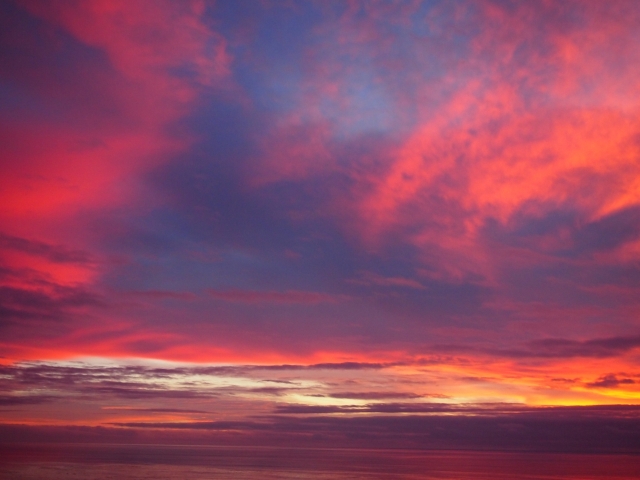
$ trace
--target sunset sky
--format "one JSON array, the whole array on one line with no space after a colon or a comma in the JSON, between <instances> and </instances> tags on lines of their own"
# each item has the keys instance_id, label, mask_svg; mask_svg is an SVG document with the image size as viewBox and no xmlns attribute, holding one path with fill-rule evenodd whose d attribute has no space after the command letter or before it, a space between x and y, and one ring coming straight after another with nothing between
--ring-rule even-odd
<instances>
[{"instance_id":1,"label":"sunset sky","mask_svg":"<svg viewBox=\"0 0 640 480\"><path fill-rule=\"evenodd\" d=\"M640 282L640 9L636 0L300 1L29 0L0 2L0 431L17 439L90 439L98 441L301 442L354 445L509 446L536 447L536 439L567 435L565 449L591 435L613 449L640 448Z\"/></svg>"}]
</instances>

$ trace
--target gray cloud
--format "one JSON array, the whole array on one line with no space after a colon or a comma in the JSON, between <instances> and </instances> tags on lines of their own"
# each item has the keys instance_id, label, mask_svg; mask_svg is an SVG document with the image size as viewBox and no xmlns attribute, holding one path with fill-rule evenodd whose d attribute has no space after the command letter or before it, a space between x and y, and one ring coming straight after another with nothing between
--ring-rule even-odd
<instances>
[{"instance_id":1,"label":"gray cloud","mask_svg":"<svg viewBox=\"0 0 640 480\"><path fill-rule=\"evenodd\" d=\"M593 382L587 383L586 386L592 388L614 388L623 385L635 384L636 383L633 379L629 378L619 378L614 374L610 374L603 376Z\"/></svg>"},{"instance_id":2,"label":"gray cloud","mask_svg":"<svg viewBox=\"0 0 640 480\"><path fill-rule=\"evenodd\" d=\"M42 257L57 263L78 263L82 264L91 263L92 259L90 255L86 252L72 249L59 245L54 245L43 242L17 237L0 233L0 249L10 249Z\"/></svg>"}]
</instances>

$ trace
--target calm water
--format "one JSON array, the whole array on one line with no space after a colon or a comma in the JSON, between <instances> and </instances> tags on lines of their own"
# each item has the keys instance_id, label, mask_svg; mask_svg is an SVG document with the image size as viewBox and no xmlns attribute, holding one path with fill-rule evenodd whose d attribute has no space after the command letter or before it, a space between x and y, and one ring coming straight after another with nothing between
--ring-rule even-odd
<instances>
[{"instance_id":1,"label":"calm water","mask_svg":"<svg viewBox=\"0 0 640 480\"><path fill-rule=\"evenodd\" d=\"M640 478L640 456L616 455L581 455L565 454L397 451L261 448L181 446L100 445L10 446L0 446L0 478L15 480L108 480L151 479L155 480L210 479L236 479L240 480L275 479L325 480L392 479L400 480L431 479L437 480L488 479L602 480L607 479L628 480Z\"/></svg>"}]
</instances>

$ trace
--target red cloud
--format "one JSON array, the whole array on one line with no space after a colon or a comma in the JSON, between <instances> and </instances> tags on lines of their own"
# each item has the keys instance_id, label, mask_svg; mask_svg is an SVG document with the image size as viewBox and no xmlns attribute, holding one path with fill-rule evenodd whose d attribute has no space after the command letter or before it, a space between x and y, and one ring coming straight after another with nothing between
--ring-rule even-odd
<instances>
[{"instance_id":1,"label":"red cloud","mask_svg":"<svg viewBox=\"0 0 640 480\"><path fill-rule=\"evenodd\" d=\"M20 60L2 73L22 103L17 115L8 110L0 119L0 137L5 149L0 164L0 225L0 285L4 322L9 322L7 333L19 330L17 318L38 337L37 316L62 322L56 328L61 337L75 327L79 339L84 329L75 323L80 310L91 320L102 316L100 311L108 302L96 286L102 273L111 269L114 260L101 253L93 241L103 233L84 224L98 212L126 206L130 209L147 208L158 200L150 197L140 177L184 151L194 140L189 134L173 134L170 127L191 111L202 93L223 90L234 96L230 73L231 61L224 38L203 21L205 5L200 2L75 1L56 3L35 1L17 3L23 10L17 16L31 14L29 35L17 27L8 28L6 35ZM37 346L16 345L9 334L5 339L5 347L17 355L65 356L76 340L72 338ZM84 340L94 345L80 351L117 352L119 347L105 350L91 335ZM110 318L108 324L118 324L118 318Z\"/></svg>"},{"instance_id":2,"label":"red cloud","mask_svg":"<svg viewBox=\"0 0 640 480\"><path fill-rule=\"evenodd\" d=\"M406 6L352 6L332 23L323 24L317 34L334 34L329 40L309 49L303 93L288 118L315 128L292 127L291 121L277 125L270 144L266 142L267 175L260 175L260 182L343 175L351 180L349 189L333 191L326 211L342 219L344 229L370 251L379 251L389 237L403 239L423 252L422 264L429 265L429 277L454 281L483 278L487 282L495 282L496 253L487 250L479 233L489 219L508 225L515 213L542 214L550 209L568 207L578 210L588 222L640 203L640 167L638 147L640 101L639 56L634 35L639 18L633 2L621 2L609 9L596 2L576 3L562 9L553 4L537 5L521 4L512 9L490 1L455 7L437 6L421 20L416 9ZM361 112L354 102L359 96L367 99L367 109L379 104L384 117L370 129L375 132L392 121L397 131L412 130L400 143L387 145L382 157L338 159L347 155L334 147L340 137L357 138ZM624 246L612 257L638 258L638 245ZM405 33L419 27L432 34L414 38ZM566 14L575 8L583 12L576 17ZM463 47L455 35L467 38Z\"/></svg>"}]
</instances>

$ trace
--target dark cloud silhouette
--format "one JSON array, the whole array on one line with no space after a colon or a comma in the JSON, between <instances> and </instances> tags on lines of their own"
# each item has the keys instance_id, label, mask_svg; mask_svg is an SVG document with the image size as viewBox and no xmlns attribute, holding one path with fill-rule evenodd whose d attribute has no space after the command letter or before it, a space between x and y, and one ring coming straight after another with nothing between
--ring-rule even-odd
<instances>
[{"instance_id":1,"label":"dark cloud silhouette","mask_svg":"<svg viewBox=\"0 0 640 480\"><path fill-rule=\"evenodd\" d=\"M82 307L103 307L107 304L105 298L83 287L57 285L53 284L43 288L37 285L33 288L25 288L9 286L0 286L0 324L8 322L15 322L23 320L39 319L70 320L73 316L73 310Z\"/></svg>"},{"instance_id":2,"label":"dark cloud silhouette","mask_svg":"<svg viewBox=\"0 0 640 480\"><path fill-rule=\"evenodd\" d=\"M616 211L597 220L586 224L581 228L575 231L575 251L578 253L607 251L617 248L629 242L640 239L640 207L634 206Z\"/></svg>"},{"instance_id":3,"label":"dark cloud silhouette","mask_svg":"<svg viewBox=\"0 0 640 480\"><path fill-rule=\"evenodd\" d=\"M188 292L173 291L155 290L150 290L146 291L131 291L127 292L127 294L135 297L153 299L151 300L162 299L181 300L188 301L193 300L197 297L194 293Z\"/></svg>"},{"instance_id":4,"label":"dark cloud silhouette","mask_svg":"<svg viewBox=\"0 0 640 480\"><path fill-rule=\"evenodd\" d=\"M332 398L349 399L373 400L396 399L412 399L428 397L432 395L423 395L407 392L396 392L388 391L386 392L381 391L377 392L336 392L327 395Z\"/></svg>"},{"instance_id":5,"label":"dark cloud silhouette","mask_svg":"<svg viewBox=\"0 0 640 480\"><path fill-rule=\"evenodd\" d=\"M533 410L521 404L468 404L462 405L433 402L425 403L412 403L385 402L360 405L334 405L330 406L318 405L284 404L277 405L275 412L279 414L322 414L349 413L353 414L362 413L409 414L448 414L471 415L487 415L491 416L516 412L528 412Z\"/></svg>"},{"instance_id":6,"label":"dark cloud silhouette","mask_svg":"<svg viewBox=\"0 0 640 480\"><path fill-rule=\"evenodd\" d=\"M586 386L592 388L614 388L618 387L622 385L627 385L634 384L637 382L630 378L619 378L614 374L610 374L602 377L593 382L587 383Z\"/></svg>"},{"instance_id":7,"label":"dark cloud silhouette","mask_svg":"<svg viewBox=\"0 0 640 480\"><path fill-rule=\"evenodd\" d=\"M529 343L533 356L540 356L563 357L607 357L619 355L627 352L633 349L640 347L640 336L623 336L619 337L613 337L594 339L583 341L577 341L562 339L550 339L536 340Z\"/></svg>"},{"instance_id":8,"label":"dark cloud silhouette","mask_svg":"<svg viewBox=\"0 0 640 480\"><path fill-rule=\"evenodd\" d=\"M60 397L49 395L0 395L0 407L12 406L25 405L35 405L52 402L60 399Z\"/></svg>"},{"instance_id":9,"label":"dark cloud silhouette","mask_svg":"<svg viewBox=\"0 0 640 480\"><path fill-rule=\"evenodd\" d=\"M8 235L4 234L0 232L0 249L10 249L15 250L33 255L41 256L51 261L59 263L90 263L92 260L90 255L86 252L71 249L58 245L53 245L46 243Z\"/></svg>"},{"instance_id":10,"label":"dark cloud silhouette","mask_svg":"<svg viewBox=\"0 0 640 480\"><path fill-rule=\"evenodd\" d=\"M535 340L526 343L520 348L501 349L481 348L470 345L435 345L433 350L445 352L475 352L491 356L517 358L572 358L576 357L605 358L620 356L640 347L640 336L631 335L625 336L598 338L587 340L574 340L559 338L551 338Z\"/></svg>"},{"instance_id":11,"label":"dark cloud silhouette","mask_svg":"<svg viewBox=\"0 0 640 480\"><path fill-rule=\"evenodd\" d=\"M316 292L294 291L286 291L282 292L274 291L255 291L233 290L209 290L208 293L214 298L232 302L261 303L279 303L288 304L292 303L311 304L315 304L325 302L335 302L347 299L345 295L333 295Z\"/></svg>"},{"instance_id":12,"label":"dark cloud silhouette","mask_svg":"<svg viewBox=\"0 0 640 480\"><path fill-rule=\"evenodd\" d=\"M131 423L120 425L133 429L151 429L205 431L234 431L241 436L244 431L253 441L264 442L268 437L273 444L279 444L286 436L299 439L305 446L345 445L374 448L402 447L407 448L455 448L485 450L568 452L637 452L640 448L640 421L637 408L626 406L615 407L619 415L610 415L612 409L592 410L587 415L578 407L561 409L552 413L546 409L526 409L516 414L502 413L489 416L459 415L335 417L329 416L285 418L273 417L243 422Z\"/></svg>"},{"instance_id":13,"label":"dark cloud silhouette","mask_svg":"<svg viewBox=\"0 0 640 480\"><path fill-rule=\"evenodd\" d=\"M180 408L146 408L124 407L119 407L117 408L107 409L114 413L129 412L156 413L164 414L167 413L180 413L189 414L193 413L198 414L211 413L204 410L178 409Z\"/></svg>"}]
</instances>

